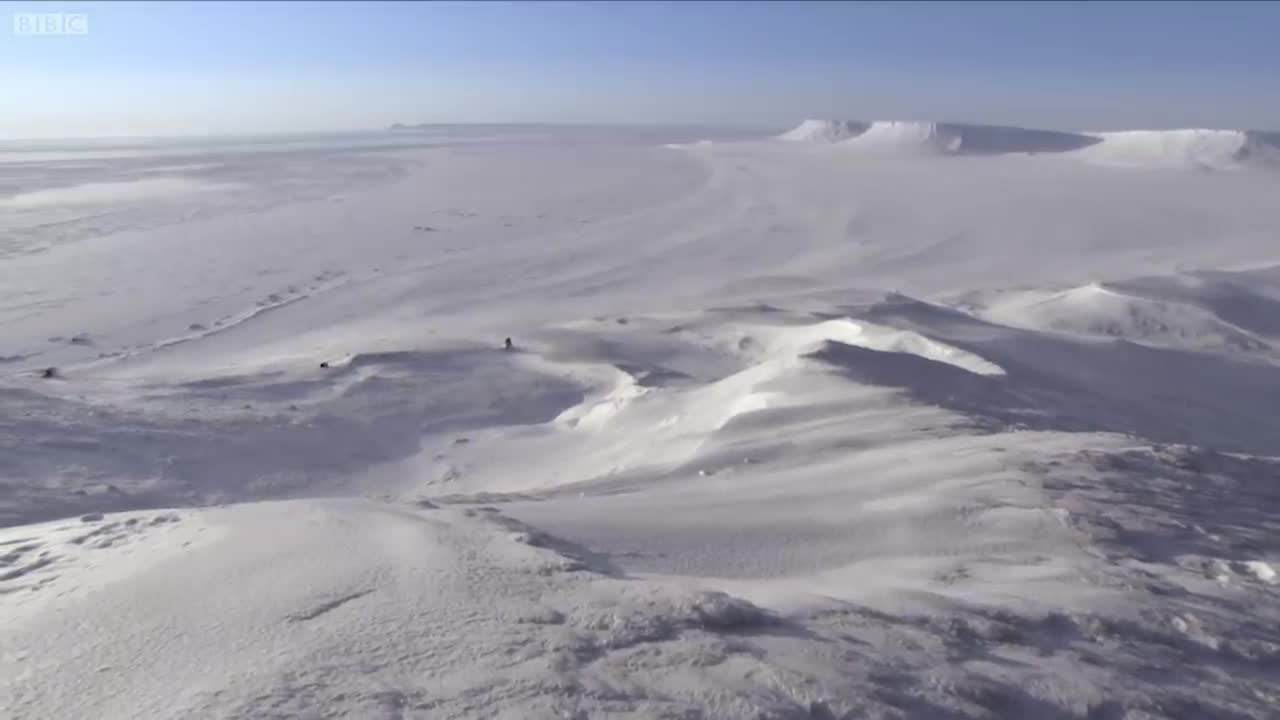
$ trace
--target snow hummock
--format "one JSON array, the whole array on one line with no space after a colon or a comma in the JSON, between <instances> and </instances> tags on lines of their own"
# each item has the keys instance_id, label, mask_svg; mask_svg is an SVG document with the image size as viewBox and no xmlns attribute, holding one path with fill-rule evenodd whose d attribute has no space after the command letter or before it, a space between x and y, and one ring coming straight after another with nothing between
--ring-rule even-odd
<instances>
[{"instance_id":1,"label":"snow hummock","mask_svg":"<svg viewBox=\"0 0 1280 720\"><path fill-rule=\"evenodd\" d=\"M843 141L858 135L865 131L868 127L866 123L847 120L806 119L796 127L778 136L781 140L810 143L834 143Z\"/></svg>"}]
</instances>

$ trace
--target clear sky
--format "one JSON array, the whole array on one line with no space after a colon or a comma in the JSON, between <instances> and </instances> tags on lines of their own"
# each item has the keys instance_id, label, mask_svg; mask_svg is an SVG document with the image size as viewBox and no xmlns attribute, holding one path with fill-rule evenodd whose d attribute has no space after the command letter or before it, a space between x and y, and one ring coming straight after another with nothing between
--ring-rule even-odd
<instances>
[{"instance_id":1,"label":"clear sky","mask_svg":"<svg viewBox=\"0 0 1280 720\"><path fill-rule=\"evenodd\" d=\"M1280 128L1280 2L1107 3L694 3L424 3L0 2L0 15L27 12L79 12L88 14L87 35L23 35L0 27L0 138L299 131L381 127L394 122L522 122L693 123L788 127L804 117L958 120L1069 129L1186 126Z\"/></svg>"}]
</instances>

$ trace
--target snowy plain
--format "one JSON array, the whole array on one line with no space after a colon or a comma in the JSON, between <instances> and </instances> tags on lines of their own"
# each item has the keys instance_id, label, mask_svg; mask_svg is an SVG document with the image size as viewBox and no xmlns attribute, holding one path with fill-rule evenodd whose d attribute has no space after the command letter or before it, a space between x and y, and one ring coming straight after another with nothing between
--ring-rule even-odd
<instances>
[{"instance_id":1,"label":"snowy plain","mask_svg":"<svg viewBox=\"0 0 1280 720\"><path fill-rule=\"evenodd\" d=\"M810 120L777 138L729 131L533 127L446 127L303 139L0 146L0 716L8 718L873 718L1224 719L1280 717L1280 175L1267 134L1197 130L1078 134L952 124Z\"/></svg>"}]
</instances>

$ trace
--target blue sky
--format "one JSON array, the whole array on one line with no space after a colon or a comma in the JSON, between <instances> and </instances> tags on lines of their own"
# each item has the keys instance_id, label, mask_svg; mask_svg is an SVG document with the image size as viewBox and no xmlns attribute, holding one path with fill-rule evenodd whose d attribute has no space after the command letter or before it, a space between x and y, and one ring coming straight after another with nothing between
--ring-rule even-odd
<instances>
[{"instance_id":1,"label":"blue sky","mask_svg":"<svg viewBox=\"0 0 1280 720\"><path fill-rule=\"evenodd\" d=\"M730 3L341 3L0 3L0 15L27 12L83 12L90 17L87 36L22 36L0 27L0 137L236 133L381 127L393 122L584 122L687 123L786 126L808 116L868 119L940 119L1082 129L1195 126L1280 128L1280 3Z\"/></svg>"}]
</instances>

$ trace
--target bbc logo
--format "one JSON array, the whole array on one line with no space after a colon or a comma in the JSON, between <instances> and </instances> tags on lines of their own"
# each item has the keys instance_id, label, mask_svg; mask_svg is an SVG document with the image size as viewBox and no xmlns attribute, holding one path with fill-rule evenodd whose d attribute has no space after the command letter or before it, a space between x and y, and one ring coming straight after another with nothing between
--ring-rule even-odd
<instances>
[{"instance_id":1,"label":"bbc logo","mask_svg":"<svg viewBox=\"0 0 1280 720\"><path fill-rule=\"evenodd\" d=\"M88 35L88 15L79 13L16 13L13 17L13 34L18 35Z\"/></svg>"}]
</instances>

